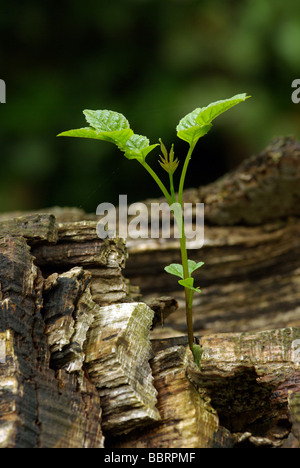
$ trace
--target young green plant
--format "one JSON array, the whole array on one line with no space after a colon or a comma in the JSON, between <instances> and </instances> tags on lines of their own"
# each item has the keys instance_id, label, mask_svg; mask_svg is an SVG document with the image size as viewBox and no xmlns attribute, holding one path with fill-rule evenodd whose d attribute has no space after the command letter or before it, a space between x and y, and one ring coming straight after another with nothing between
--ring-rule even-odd
<instances>
[{"instance_id":1,"label":"young green plant","mask_svg":"<svg viewBox=\"0 0 300 468\"><path fill-rule=\"evenodd\" d=\"M179 231L181 258L181 264L171 264L165 267L165 271L180 278L178 282L185 289L185 301L188 342L196 363L200 368L200 363L202 351L201 346L194 341L192 310L194 292L201 293L200 288L194 286L193 272L203 266L204 262L198 262L188 259L184 221L184 214L183 192L188 166L193 152L198 140L208 132L212 126L212 121L219 115L250 97L245 94L238 94L229 99L217 101L205 107L196 109L182 118L176 128L178 137L188 143L189 147L182 168L177 196L174 187L173 176L178 167L179 161L174 156L174 146L168 151L160 138L159 140L162 154L159 163L169 176L169 189L146 161L147 156L158 144L151 145L147 137L134 133L124 115L110 110L83 110L84 115L89 126L60 133L58 136L76 137L96 139L114 143L124 154L127 159L136 159L152 177L163 193L174 215Z\"/></svg>"}]
</instances>

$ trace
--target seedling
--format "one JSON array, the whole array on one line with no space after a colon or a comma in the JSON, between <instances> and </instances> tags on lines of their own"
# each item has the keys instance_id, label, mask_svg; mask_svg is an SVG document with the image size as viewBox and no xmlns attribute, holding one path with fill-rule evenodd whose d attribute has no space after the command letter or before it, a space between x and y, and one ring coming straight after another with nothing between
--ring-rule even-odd
<instances>
[{"instance_id":1,"label":"seedling","mask_svg":"<svg viewBox=\"0 0 300 468\"><path fill-rule=\"evenodd\" d=\"M122 151L127 159L135 159L144 167L160 188L173 212L180 234L181 264L171 264L165 267L165 271L180 278L178 282L185 289L185 300L188 342L196 363L200 367L202 347L194 341L192 311L194 292L201 293L200 288L194 286L193 273L203 266L204 262L198 262L188 259L183 212L183 190L188 166L194 149L199 139L207 133L212 126L212 121L221 114L249 97L245 94L238 94L229 99L218 101L210 104L206 107L196 109L182 118L176 128L178 137L188 143L189 147L185 158L180 177L178 192L176 196L174 188L173 176L178 167L179 161L174 155L174 146L168 151L160 138L158 144L151 144L146 136L135 134L131 128L127 119L120 113L108 110L83 110L84 114L89 127L71 130L59 134L58 136L78 137L102 140L113 143ZM169 188L167 188L155 171L146 163L146 156L160 144L161 154L159 163L169 176Z\"/></svg>"}]
</instances>

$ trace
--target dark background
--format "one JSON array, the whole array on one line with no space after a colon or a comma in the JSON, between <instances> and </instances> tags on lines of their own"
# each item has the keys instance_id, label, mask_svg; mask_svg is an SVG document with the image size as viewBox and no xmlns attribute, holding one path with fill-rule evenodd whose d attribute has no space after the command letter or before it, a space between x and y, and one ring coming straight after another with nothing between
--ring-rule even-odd
<instances>
[{"instance_id":1,"label":"dark background","mask_svg":"<svg viewBox=\"0 0 300 468\"><path fill-rule=\"evenodd\" d=\"M98 204L105 201L117 203L119 194L128 194L129 203L160 194L152 180L136 161L128 161L114 146L104 142L55 137L61 131L86 126L82 110L107 108L123 113L128 119L135 133L147 135L154 144L160 136L168 147L174 141L176 157L184 157L187 145L176 138L175 126L183 116L197 107L244 92L254 96L215 120L212 130L198 144L189 168L186 186L198 186L212 181L237 165L241 160L263 149L275 135L300 135L300 106L291 102L291 82L300 76L300 0L230 0L159 0L63 1L27 1L2 1L0 19L0 78L5 80L7 88L7 103L0 105L0 211L35 209L54 205L79 207L94 213ZM149 155L148 163L158 170L158 149Z\"/></svg>"}]
</instances>

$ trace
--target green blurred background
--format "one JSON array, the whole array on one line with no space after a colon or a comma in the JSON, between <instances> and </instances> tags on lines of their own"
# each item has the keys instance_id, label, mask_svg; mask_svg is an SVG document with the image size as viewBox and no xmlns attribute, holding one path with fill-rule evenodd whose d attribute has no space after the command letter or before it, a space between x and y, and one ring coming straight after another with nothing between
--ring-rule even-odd
<instances>
[{"instance_id":1,"label":"green blurred background","mask_svg":"<svg viewBox=\"0 0 300 468\"><path fill-rule=\"evenodd\" d=\"M86 126L82 109L110 109L121 112L128 118L134 131L148 136L153 144L160 136L168 147L174 141L176 156L185 155L186 144L176 139L175 126L186 113L220 99L228 98L237 93L246 92L254 97L217 119L208 135L199 141L189 169L187 186L197 186L210 182L236 166L240 161L265 147L273 136L294 134L298 138L300 131L300 104L296 105L291 102L291 82L300 76L300 0L230 0L137 0L37 2L28 0L1 2L0 31L0 78L5 80L7 88L7 103L0 105L0 141L1 145L0 168L0 211L36 209L55 205L80 207L89 212L95 212L97 205L104 201L117 203L119 194L128 194L129 202L160 195L152 180L136 161L128 161L110 143L68 138L57 138L56 134L65 130ZM158 169L158 151L149 155L149 164Z\"/></svg>"}]
</instances>

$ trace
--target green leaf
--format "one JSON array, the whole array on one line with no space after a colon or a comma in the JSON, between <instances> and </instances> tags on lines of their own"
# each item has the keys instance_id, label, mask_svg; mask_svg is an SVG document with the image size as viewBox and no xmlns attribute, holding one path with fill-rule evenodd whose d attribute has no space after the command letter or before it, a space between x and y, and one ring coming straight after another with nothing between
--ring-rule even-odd
<instances>
[{"instance_id":1,"label":"green leaf","mask_svg":"<svg viewBox=\"0 0 300 468\"><path fill-rule=\"evenodd\" d=\"M224 100L217 101L208 105L208 106L201 109L197 118L196 117L196 122L200 125L206 125L218 116L236 105L244 101L250 97L243 93L244 94L239 94L232 97L228 99Z\"/></svg>"},{"instance_id":2,"label":"green leaf","mask_svg":"<svg viewBox=\"0 0 300 468\"><path fill-rule=\"evenodd\" d=\"M194 288L193 283L194 285L194 278L190 278L192 277L184 279L178 281L178 283L186 288L187 288L195 292L201 293L200 287Z\"/></svg>"},{"instance_id":3,"label":"green leaf","mask_svg":"<svg viewBox=\"0 0 300 468\"><path fill-rule=\"evenodd\" d=\"M181 264L169 264L171 265L167 266L164 268L166 272L175 276L177 276L181 278L183 278L183 268Z\"/></svg>"},{"instance_id":4,"label":"green leaf","mask_svg":"<svg viewBox=\"0 0 300 468\"><path fill-rule=\"evenodd\" d=\"M196 270L204 265L204 262L200 262L196 263L196 262L192 260L188 260L188 268L190 276L195 270Z\"/></svg>"},{"instance_id":5,"label":"green leaf","mask_svg":"<svg viewBox=\"0 0 300 468\"><path fill-rule=\"evenodd\" d=\"M93 128L99 132L106 132L119 131L125 129L129 129L130 127L128 120L124 116L123 114L114 111L106 110L89 110L87 109L82 112L85 116L86 120Z\"/></svg>"},{"instance_id":6,"label":"green leaf","mask_svg":"<svg viewBox=\"0 0 300 468\"><path fill-rule=\"evenodd\" d=\"M57 135L58 136L77 137L88 138L95 139L99 139L97 132L93 129L89 127L85 127L85 128L74 129L67 131L62 132Z\"/></svg>"},{"instance_id":7,"label":"green leaf","mask_svg":"<svg viewBox=\"0 0 300 468\"><path fill-rule=\"evenodd\" d=\"M144 163L146 157L148 153L152 151L159 144L149 145L149 141L147 137L140 135L136 134L132 134L132 135L127 141L124 149L123 150L125 153L125 157L129 159L136 159Z\"/></svg>"},{"instance_id":8,"label":"green leaf","mask_svg":"<svg viewBox=\"0 0 300 468\"><path fill-rule=\"evenodd\" d=\"M191 349L194 359L195 362L200 370L201 370L201 360L203 352L203 347L202 349L201 345L193 344Z\"/></svg>"},{"instance_id":9,"label":"green leaf","mask_svg":"<svg viewBox=\"0 0 300 468\"><path fill-rule=\"evenodd\" d=\"M211 124L203 126L200 126L196 121L197 116L198 116L201 109L199 108L188 114L182 119L180 121L176 128L177 132L177 136L183 140L189 143L191 146L196 144L199 138L205 135L210 129L212 125Z\"/></svg>"},{"instance_id":10,"label":"green leaf","mask_svg":"<svg viewBox=\"0 0 300 468\"><path fill-rule=\"evenodd\" d=\"M229 99L214 102L205 107L196 109L182 118L176 128L178 137L188 142L191 146L196 144L199 138L205 135L210 129L212 120L227 110L250 97L244 93L236 95Z\"/></svg>"},{"instance_id":11,"label":"green leaf","mask_svg":"<svg viewBox=\"0 0 300 468\"><path fill-rule=\"evenodd\" d=\"M173 275L178 276L184 281L183 278L183 268L181 264L169 264L171 265L164 267L165 271ZM196 263L196 262L192 260L188 260L188 267L189 275L190 275L196 270L205 264L203 263L205 262L200 262ZM191 280L193 280L193 278L187 278L187 280ZM188 284L190 284L190 281L188 281L187 285Z\"/></svg>"},{"instance_id":12,"label":"green leaf","mask_svg":"<svg viewBox=\"0 0 300 468\"><path fill-rule=\"evenodd\" d=\"M105 141L116 144L121 150L124 146L133 133L132 129L126 129L117 131L103 132L99 132L94 129L90 127L85 127L87 128L83 128L66 131L59 134L56 136L61 136L76 137L93 139Z\"/></svg>"},{"instance_id":13,"label":"green leaf","mask_svg":"<svg viewBox=\"0 0 300 468\"><path fill-rule=\"evenodd\" d=\"M89 109L83 111L84 114L87 121L91 126L89 127L66 131L59 134L58 136L80 137L101 140L116 144L121 151L123 151L128 159L136 159L143 163L146 157L158 144L149 145L149 140L145 136L134 134L133 130L131 129L128 121L123 114L114 111L106 110L87 110Z\"/></svg>"},{"instance_id":14,"label":"green leaf","mask_svg":"<svg viewBox=\"0 0 300 468\"><path fill-rule=\"evenodd\" d=\"M83 112L87 121L96 132L96 136L94 138L110 142L116 144L121 150L125 147L127 140L134 134L130 127L128 120L121 114L113 111L105 110L84 110Z\"/></svg>"}]
</instances>

